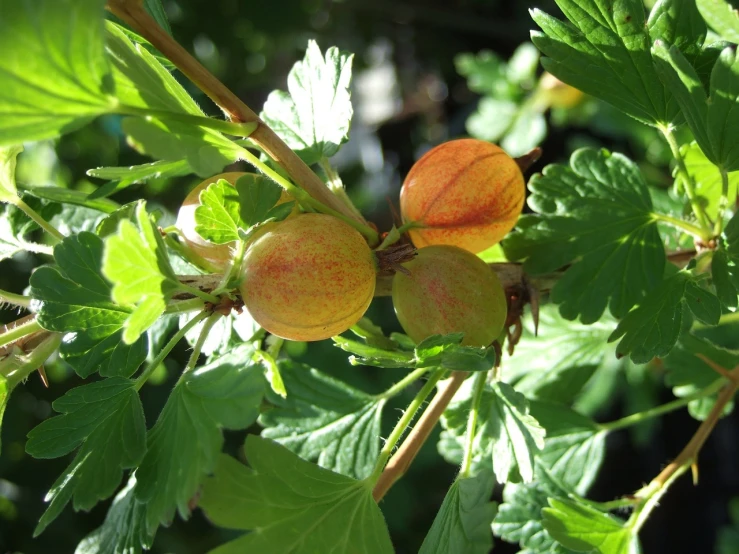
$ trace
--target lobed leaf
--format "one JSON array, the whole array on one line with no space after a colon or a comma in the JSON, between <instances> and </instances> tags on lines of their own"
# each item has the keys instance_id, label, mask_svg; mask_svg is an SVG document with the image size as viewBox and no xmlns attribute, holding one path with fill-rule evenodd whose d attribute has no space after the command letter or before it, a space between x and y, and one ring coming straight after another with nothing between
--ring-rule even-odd
<instances>
[{"instance_id":1,"label":"lobed leaf","mask_svg":"<svg viewBox=\"0 0 739 554\"><path fill-rule=\"evenodd\" d=\"M3 53L0 64L3 86L0 92L0 145L9 145L55 137L80 127L95 117L113 110L114 102L103 40L103 17L104 0L0 0L0 49Z\"/></svg>"},{"instance_id":2,"label":"lobed leaf","mask_svg":"<svg viewBox=\"0 0 739 554\"><path fill-rule=\"evenodd\" d=\"M303 60L295 63L288 76L288 93L274 90L268 97L260 116L306 163L311 164L335 154L343 143L347 141L353 112L350 97L350 88L353 56L333 47L327 50L324 57L315 41L310 40Z\"/></svg>"},{"instance_id":3,"label":"lobed leaf","mask_svg":"<svg viewBox=\"0 0 739 554\"><path fill-rule=\"evenodd\" d=\"M495 482L493 474L489 470L481 472L476 476L467 478L458 477L447 492L443 503L420 549L418 554L488 554L493 546L490 527L496 513L496 504L490 500Z\"/></svg>"},{"instance_id":4,"label":"lobed leaf","mask_svg":"<svg viewBox=\"0 0 739 554\"><path fill-rule=\"evenodd\" d=\"M531 32L532 41L545 56L541 61L543 68L564 82L605 101L638 120L649 125L663 125L676 121L678 114L677 106L670 102L670 95L654 72L649 48L652 42L645 19L642 0L626 0L619 2L604 0L555 0L569 22L563 22L537 9L531 11L532 17L542 30ZM663 33L668 25L658 21L653 27ZM690 28L669 25L676 33ZM689 41L698 41L701 37L684 37Z\"/></svg>"},{"instance_id":5,"label":"lobed leaf","mask_svg":"<svg viewBox=\"0 0 739 554\"><path fill-rule=\"evenodd\" d=\"M241 345L230 352L193 371L184 374L173 390L155 425L148 433L147 442L148 449L136 472L135 498L146 505L146 524L148 532L153 534L159 524L169 524L176 509L185 519L190 513L190 501L197 491L204 477L214 469L223 444L222 429L243 429L249 427L257 418L264 391L264 383L261 368L252 362L253 348L248 345ZM171 462L177 459L177 471L172 471Z\"/></svg>"},{"instance_id":6,"label":"lobed leaf","mask_svg":"<svg viewBox=\"0 0 739 554\"><path fill-rule=\"evenodd\" d=\"M245 552L279 552L285 554L350 551L357 554L391 554L393 550L386 524L367 484L314 465L301 459L285 448L266 439L251 435L246 439L245 452L251 469L225 455L221 455L213 477L206 479L200 504L206 515L214 524L231 529L252 531L213 550L212 554L233 554Z\"/></svg>"},{"instance_id":7,"label":"lobed leaf","mask_svg":"<svg viewBox=\"0 0 739 554\"><path fill-rule=\"evenodd\" d=\"M665 253L653 213L653 206L644 178L635 163L624 156L590 148L582 148L572 154L569 166L555 164L545 167L542 174L535 174L529 182L530 197L527 202L536 215L521 216L516 232L511 233L503 243L507 256L513 260L525 259L524 272L535 275L551 272L571 264L551 290L551 300L560 305L560 313L567 319L580 319L585 325L598 321L607 305L614 316L621 317L660 283L665 263Z\"/></svg>"},{"instance_id":8,"label":"lobed leaf","mask_svg":"<svg viewBox=\"0 0 739 554\"><path fill-rule=\"evenodd\" d=\"M595 551L601 554L638 554L641 550L637 537L623 521L593 508L567 499L549 498L549 507L542 510L544 527L555 540L566 547L578 552L590 552Z\"/></svg>"},{"instance_id":9,"label":"lobed leaf","mask_svg":"<svg viewBox=\"0 0 739 554\"><path fill-rule=\"evenodd\" d=\"M120 377L112 378L74 388L53 402L53 406L61 415L46 420L29 432L25 451L37 458L57 458L80 447L73 461L52 486L45 500L51 503L40 520L33 535L38 535L59 515L67 503L73 499L74 510L89 510L99 501L111 495L119 485L124 469L134 467L141 461L146 450L144 412L133 381Z\"/></svg>"},{"instance_id":10,"label":"lobed leaf","mask_svg":"<svg viewBox=\"0 0 739 554\"><path fill-rule=\"evenodd\" d=\"M645 363L656 357L666 356L672 349L685 327L685 323L689 323L687 310L702 322L711 325L717 325L721 315L721 306L717 297L701 287L689 271L681 271L664 281L659 289L623 318L608 340L611 342L621 338L616 350L618 356L629 355L633 363Z\"/></svg>"},{"instance_id":11,"label":"lobed leaf","mask_svg":"<svg viewBox=\"0 0 739 554\"><path fill-rule=\"evenodd\" d=\"M278 365L288 394L283 398L276 394L268 394L268 398L275 407L261 414L258 421L264 428L262 436L276 441L306 460L317 461L318 465L337 473L360 479L368 477L377 461L381 431L381 415L386 401L366 394L308 366L288 361L279 361Z\"/></svg>"},{"instance_id":12,"label":"lobed leaf","mask_svg":"<svg viewBox=\"0 0 739 554\"><path fill-rule=\"evenodd\" d=\"M174 161L158 161L134 166L120 167L102 167L88 170L86 175L110 181L88 195L90 199L104 198L120 191L134 184L146 183L153 179L167 178L190 174L192 170L186 160L178 160Z\"/></svg>"},{"instance_id":13,"label":"lobed leaf","mask_svg":"<svg viewBox=\"0 0 739 554\"><path fill-rule=\"evenodd\" d=\"M700 13L707 23L725 40L736 44L739 43L739 11L731 3L726 0L696 0L696 4Z\"/></svg>"},{"instance_id":14,"label":"lobed leaf","mask_svg":"<svg viewBox=\"0 0 739 554\"><path fill-rule=\"evenodd\" d=\"M125 487L118 494L114 499L101 526L85 537L78 545L74 554L139 554L152 547L154 535L148 532L146 525L146 506L134 498L134 488L137 480L132 476Z\"/></svg>"},{"instance_id":15,"label":"lobed leaf","mask_svg":"<svg viewBox=\"0 0 739 554\"><path fill-rule=\"evenodd\" d=\"M66 334L59 351L61 355L83 379L98 370L101 375L128 377L133 374L146 357L147 340L144 335L131 344L124 343L122 339L124 325L133 310L115 303L111 299L111 286L102 276L103 241L92 233L84 232L66 239L53 250L58 267L40 267L30 277L31 290L38 323L46 329Z\"/></svg>"}]
</instances>

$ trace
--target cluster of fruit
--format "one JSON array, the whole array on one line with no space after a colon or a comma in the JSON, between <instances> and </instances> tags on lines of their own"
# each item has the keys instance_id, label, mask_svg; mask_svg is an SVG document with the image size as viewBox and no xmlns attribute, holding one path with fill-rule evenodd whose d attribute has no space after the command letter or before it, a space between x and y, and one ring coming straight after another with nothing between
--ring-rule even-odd
<instances>
[{"instance_id":1,"label":"cluster of fruit","mask_svg":"<svg viewBox=\"0 0 739 554\"><path fill-rule=\"evenodd\" d=\"M447 142L429 151L412 167L401 189L400 202L404 223L414 223L408 233L418 252L393 278L392 297L397 316L404 330L416 343L434 334L464 333L463 345L487 346L497 339L504 327L507 310L505 293L497 276L476 254L498 243L514 227L523 207L525 192L524 178L515 160L494 144L474 139L461 139ZM241 291L244 304L254 320L271 333L287 339L305 341L321 340L344 332L362 317L374 297L377 269L376 256L360 233L334 216L295 211L282 222L266 224L250 242L243 259ZM206 241L196 233L194 216L202 189L222 178L233 184L242 173L225 173L204 181L187 196L176 223L187 246L216 270L227 267L233 252L230 244L218 245ZM279 202L291 201L291 196L284 192Z\"/></svg>"}]
</instances>

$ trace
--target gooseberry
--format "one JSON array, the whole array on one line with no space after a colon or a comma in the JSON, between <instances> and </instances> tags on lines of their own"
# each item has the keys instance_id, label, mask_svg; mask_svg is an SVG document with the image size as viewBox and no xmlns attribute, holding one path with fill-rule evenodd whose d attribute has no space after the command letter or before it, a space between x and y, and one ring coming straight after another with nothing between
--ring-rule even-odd
<instances>
[{"instance_id":1,"label":"gooseberry","mask_svg":"<svg viewBox=\"0 0 739 554\"><path fill-rule=\"evenodd\" d=\"M550 73L546 72L541 76L538 87L539 93L543 98L547 105L556 108L572 108L579 104L584 98L583 92L563 82Z\"/></svg>"},{"instance_id":2,"label":"gooseberry","mask_svg":"<svg viewBox=\"0 0 739 554\"><path fill-rule=\"evenodd\" d=\"M462 344L470 346L489 346L502 332L507 314L507 304L504 290L499 279L486 263L473 254L456 246L444 245L435 245L419 249L416 258L404 265L410 275L398 271L393 278L392 293L393 304L399 321L406 333L417 343L435 334L465 333Z\"/></svg>"},{"instance_id":3,"label":"gooseberry","mask_svg":"<svg viewBox=\"0 0 739 554\"><path fill-rule=\"evenodd\" d=\"M401 214L404 222L417 222L425 227L410 230L411 239L417 248L438 244L455 245L476 254L496 244L514 227L522 210L525 196L525 185L522 173L514 159L496 145L478 139L459 139L444 143L430 150L413 165L402 186L400 196Z\"/></svg>"},{"instance_id":4,"label":"gooseberry","mask_svg":"<svg viewBox=\"0 0 739 554\"><path fill-rule=\"evenodd\" d=\"M244 258L243 279L240 288L245 306L253 318L270 333L289 340L312 341L325 339L345 331L363 316L373 298L376 278L376 267L373 254L361 234L344 222L332 216L321 214L303 214L272 225L249 245Z\"/></svg>"},{"instance_id":5,"label":"gooseberry","mask_svg":"<svg viewBox=\"0 0 739 554\"><path fill-rule=\"evenodd\" d=\"M232 257L232 243L220 244L211 243L200 236L196 231L195 211L200 204L200 193L211 184L223 179L233 185L242 176L247 173L241 172L227 172L208 178L196 186L186 197L178 213L176 224L183 242L189 249L206 262L207 268L214 271L221 271L227 267ZM278 204L294 200L287 192L283 191ZM297 204L293 213L298 212Z\"/></svg>"}]
</instances>

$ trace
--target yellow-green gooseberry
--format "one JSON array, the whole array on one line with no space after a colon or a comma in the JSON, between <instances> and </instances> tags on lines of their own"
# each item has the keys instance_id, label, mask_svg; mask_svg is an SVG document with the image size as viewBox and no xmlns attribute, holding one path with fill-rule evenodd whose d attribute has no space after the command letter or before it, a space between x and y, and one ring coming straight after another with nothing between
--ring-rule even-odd
<instances>
[{"instance_id":1,"label":"yellow-green gooseberry","mask_svg":"<svg viewBox=\"0 0 739 554\"><path fill-rule=\"evenodd\" d=\"M506 295L499 279L486 263L473 254L456 246L435 245L419 249L416 258L404 265L410 274L397 272L393 278L392 297L397 317L405 332L417 343L433 335L439 334L464 333L462 344L470 346L489 346L502 332L507 314Z\"/></svg>"},{"instance_id":2,"label":"yellow-green gooseberry","mask_svg":"<svg viewBox=\"0 0 739 554\"><path fill-rule=\"evenodd\" d=\"M547 105L556 108L571 108L576 106L584 100L585 96L583 92L563 82L550 73L546 72L541 76L538 84L539 94Z\"/></svg>"},{"instance_id":3,"label":"yellow-green gooseberry","mask_svg":"<svg viewBox=\"0 0 739 554\"><path fill-rule=\"evenodd\" d=\"M321 214L303 214L271 225L250 244L244 257L242 282L240 288L245 306L253 318L270 333L289 340L306 341L322 340L341 333L353 325L363 316L374 296L376 277L376 266L373 254L361 234L344 222L332 216Z\"/></svg>"},{"instance_id":4,"label":"yellow-green gooseberry","mask_svg":"<svg viewBox=\"0 0 739 554\"><path fill-rule=\"evenodd\" d=\"M211 184L223 179L233 185L242 176L247 173L241 172L227 172L208 178L196 186L186 197L178 213L176 224L183 242L192 251L206 262L212 271L223 271L228 265L232 255L233 243L219 244L211 243L200 236L196 231L195 211L200 204L200 193ZM287 192L282 191L278 204L294 200ZM298 213L299 209L296 204L293 214Z\"/></svg>"},{"instance_id":5,"label":"yellow-green gooseberry","mask_svg":"<svg viewBox=\"0 0 739 554\"><path fill-rule=\"evenodd\" d=\"M476 254L498 243L515 225L524 205L525 187L523 175L515 160L495 144L475 139L459 139L444 143L430 150L413 165L402 186L400 196L401 213L404 223L417 222L425 227L410 230L411 239L416 247L442 244L458 246Z\"/></svg>"}]
</instances>

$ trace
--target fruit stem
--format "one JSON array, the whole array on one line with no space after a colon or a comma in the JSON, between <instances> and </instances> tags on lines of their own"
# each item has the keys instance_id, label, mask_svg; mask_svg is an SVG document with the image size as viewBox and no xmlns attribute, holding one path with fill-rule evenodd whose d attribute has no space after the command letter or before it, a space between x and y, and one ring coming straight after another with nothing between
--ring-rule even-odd
<instances>
[{"instance_id":1,"label":"fruit stem","mask_svg":"<svg viewBox=\"0 0 739 554\"><path fill-rule=\"evenodd\" d=\"M143 385L157 368L166 358L179 341L194 327L204 319L212 315L207 312L202 312L196 315L181 327L162 349L158 355L150 362L138 378L134 382L134 386L136 390L140 390Z\"/></svg>"},{"instance_id":2,"label":"fruit stem","mask_svg":"<svg viewBox=\"0 0 739 554\"><path fill-rule=\"evenodd\" d=\"M16 325L10 323L5 326L6 331L0 334L0 347L7 345L27 335L44 330L35 318L33 318Z\"/></svg>"},{"instance_id":3,"label":"fruit stem","mask_svg":"<svg viewBox=\"0 0 739 554\"><path fill-rule=\"evenodd\" d=\"M355 218L349 217L325 204L315 198L302 189L296 186L290 181L271 168L248 150L242 147L241 154L244 160L251 164L284 188L288 192L295 197L302 206L310 208L318 212L331 215L343 221L361 233L368 241L371 246L375 246L379 241L379 236L376 231L364 223L356 220Z\"/></svg>"},{"instance_id":4,"label":"fruit stem","mask_svg":"<svg viewBox=\"0 0 739 554\"><path fill-rule=\"evenodd\" d=\"M382 474L385 467L392 454L393 450L398 442L409 427L417 412L431 393L435 387L437 382L445 375L446 370L439 369L432 374L411 402L396 425L393 429L380 453L379 457L371 474L365 481L371 486L375 487Z\"/></svg>"},{"instance_id":5,"label":"fruit stem","mask_svg":"<svg viewBox=\"0 0 739 554\"><path fill-rule=\"evenodd\" d=\"M373 489L373 498L379 502L396 481L400 479L409 468L418 452L430 435L444 411L469 374L465 372L455 371L445 385L433 398L418 421L395 454L389 461L382 472Z\"/></svg>"},{"instance_id":6,"label":"fruit stem","mask_svg":"<svg viewBox=\"0 0 739 554\"><path fill-rule=\"evenodd\" d=\"M376 401L389 399L397 395L429 371L430 368L419 368L409 373L405 377L383 392L373 397Z\"/></svg>"},{"instance_id":7,"label":"fruit stem","mask_svg":"<svg viewBox=\"0 0 739 554\"><path fill-rule=\"evenodd\" d=\"M229 266L216 288L212 292L213 296L217 296L228 290L228 285L236 273L237 275L241 267L246 247L246 240L238 240L236 250L230 261Z\"/></svg>"},{"instance_id":8,"label":"fruit stem","mask_svg":"<svg viewBox=\"0 0 739 554\"><path fill-rule=\"evenodd\" d=\"M126 23L136 32L147 40L166 57L187 77L219 106L231 121L237 123L257 123L257 129L250 135L250 139L259 146L277 163L284 167L288 174L309 194L317 200L352 219L357 219L351 210L338 199L312 170L288 147L286 143L243 102L158 25L156 21L147 13L140 2L128 0L108 0L106 8ZM357 221L363 224L365 220L361 218Z\"/></svg>"},{"instance_id":9,"label":"fruit stem","mask_svg":"<svg viewBox=\"0 0 739 554\"><path fill-rule=\"evenodd\" d=\"M469 477L471 469L474 447L476 427L481 403L487 377L487 372L481 371L476 374L473 386L473 398L468 418L466 443L462 465L460 471L460 477L465 478Z\"/></svg>"},{"instance_id":10,"label":"fruit stem","mask_svg":"<svg viewBox=\"0 0 739 554\"><path fill-rule=\"evenodd\" d=\"M176 282L177 288L182 291L193 295L207 302L214 304L220 303L220 298L212 294L202 291L198 289L185 284L181 282Z\"/></svg>"},{"instance_id":11,"label":"fruit stem","mask_svg":"<svg viewBox=\"0 0 739 554\"><path fill-rule=\"evenodd\" d=\"M658 125L657 127L664 137L670 148L677 165L677 168L683 179L684 187L693 211L701 227L701 233L698 235L705 240L711 239L710 223L703 207L698 200L695 193L696 185L693 177L688 171L683 157L670 125Z\"/></svg>"},{"instance_id":12,"label":"fruit stem","mask_svg":"<svg viewBox=\"0 0 739 554\"><path fill-rule=\"evenodd\" d=\"M192 298L186 300L178 301L168 305L165 310L164 314L179 314L197 310L202 310L204 307L204 301L200 298Z\"/></svg>"}]
</instances>

